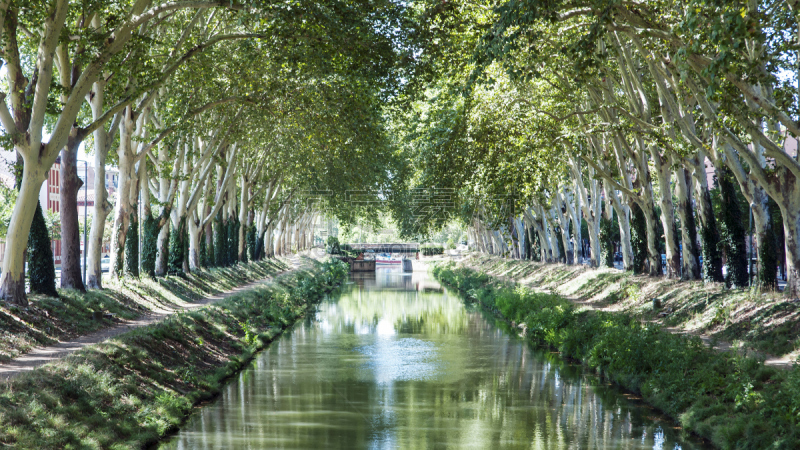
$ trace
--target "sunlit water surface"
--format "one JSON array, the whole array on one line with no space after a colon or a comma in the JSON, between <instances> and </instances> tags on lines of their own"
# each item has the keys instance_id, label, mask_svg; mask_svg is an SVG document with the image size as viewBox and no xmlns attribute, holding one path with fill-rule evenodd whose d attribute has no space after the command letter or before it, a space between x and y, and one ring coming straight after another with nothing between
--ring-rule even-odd
<instances>
[{"instance_id":1,"label":"sunlit water surface","mask_svg":"<svg viewBox=\"0 0 800 450\"><path fill-rule=\"evenodd\" d=\"M590 449L692 449L705 447L684 437L674 425L645 406L554 355L537 350L498 328L492 319L465 306L459 298L421 273L405 274L380 268L377 273L353 278L342 294L323 302L316 313L277 340L225 388L217 401L199 410L162 449L316 449L320 448L391 449L463 448Z\"/></svg>"}]
</instances>

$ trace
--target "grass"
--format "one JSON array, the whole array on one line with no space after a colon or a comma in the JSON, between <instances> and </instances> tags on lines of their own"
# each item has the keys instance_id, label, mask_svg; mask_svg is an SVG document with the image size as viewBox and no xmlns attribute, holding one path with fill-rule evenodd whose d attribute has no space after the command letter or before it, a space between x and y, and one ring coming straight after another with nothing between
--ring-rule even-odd
<instances>
[{"instance_id":1,"label":"grass","mask_svg":"<svg viewBox=\"0 0 800 450\"><path fill-rule=\"evenodd\" d=\"M499 257L471 255L463 261L465 265L481 270L494 277L503 278L545 291L552 291L569 298L579 300L590 307L624 312L639 319L681 329L690 333L707 335L713 339L740 343L744 351L755 351L777 356L788 355L794 357L800 349L800 301L787 298L776 292L763 292L747 290L728 289L721 283L683 282L639 275L608 268L592 269L585 266L573 266L504 259ZM659 309L653 309L652 298L658 298L663 306Z\"/></svg>"},{"instance_id":2,"label":"grass","mask_svg":"<svg viewBox=\"0 0 800 450\"><path fill-rule=\"evenodd\" d=\"M580 310L573 303L559 295L535 292L525 287L498 280L480 272L445 264L434 267L434 274L442 283L458 288L470 302L476 302L508 322L515 334L522 330L525 336L538 344L558 350L562 356L580 361L603 376L633 392L680 423L681 427L709 440L717 447L726 449L743 448L800 448L800 368L781 370L764 366L762 361L730 352L720 352L707 348L697 337L667 333L657 324L642 322L633 315L623 312Z\"/></svg>"},{"instance_id":3,"label":"grass","mask_svg":"<svg viewBox=\"0 0 800 450\"><path fill-rule=\"evenodd\" d=\"M185 420L193 406L217 394L225 380L242 368L254 354L305 313L307 309L342 282L347 274L347 266L337 261L316 264L313 269L282 276L275 281L234 295L215 304L190 312L174 314L160 323L131 331L109 341L88 347L71 356L19 376L7 383L0 396L0 444L21 448L56 449L135 449L154 443Z\"/></svg>"},{"instance_id":4,"label":"grass","mask_svg":"<svg viewBox=\"0 0 800 450\"><path fill-rule=\"evenodd\" d=\"M280 260L272 259L229 267L202 270L180 277L175 276L153 279L149 278L114 280L106 281L104 290L93 290L83 293L73 290L59 290L59 298L37 295L31 295L27 309L0 303L0 364L29 351L35 346L50 345L60 340L67 340L115 325L122 319L134 319L149 311L161 308L171 308L231 289L244 283L266 278L288 268L287 264ZM105 313L113 314L117 319L104 317Z\"/></svg>"}]
</instances>

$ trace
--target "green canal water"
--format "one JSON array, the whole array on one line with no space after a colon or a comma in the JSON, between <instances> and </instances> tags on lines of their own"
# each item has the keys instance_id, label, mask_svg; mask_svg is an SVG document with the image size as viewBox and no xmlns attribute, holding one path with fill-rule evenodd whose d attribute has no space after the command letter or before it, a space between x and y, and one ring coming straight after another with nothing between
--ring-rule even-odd
<instances>
[{"instance_id":1,"label":"green canal water","mask_svg":"<svg viewBox=\"0 0 800 450\"><path fill-rule=\"evenodd\" d=\"M174 437L161 445L160 449L432 449L436 448L617 449L704 449L697 441L687 441L674 424L628 395L550 353L539 350L503 331L491 317L469 308L455 295L421 273L407 274L381 268L377 273L352 279L341 294L320 304L316 313L294 327L253 360L251 366L231 381L217 401L198 410Z\"/></svg>"}]
</instances>

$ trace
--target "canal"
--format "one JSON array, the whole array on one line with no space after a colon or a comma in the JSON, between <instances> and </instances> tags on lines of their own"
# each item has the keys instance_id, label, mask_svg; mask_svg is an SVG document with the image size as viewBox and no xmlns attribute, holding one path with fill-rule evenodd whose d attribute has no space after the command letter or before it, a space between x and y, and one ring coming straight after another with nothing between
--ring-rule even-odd
<instances>
[{"instance_id":1,"label":"canal","mask_svg":"<svg viewBox=\"0 0 800 450\"><path fill-rule=\"evenodd\" d=\"M301 449L334 448L378 449L415 448L537 448L689 449L706 448L687 438L667 420L642 403L554 354L537 349L503 331L491 317L465 306L457 295L444 289L423 273L403 274L396 270L380 269L374 274L354 275L341 294L322 302L316 311L256 357L250 367L234 378L215 402L198 410L174 437L162 444L161 449Z\"/></svg>"}]
</instances>

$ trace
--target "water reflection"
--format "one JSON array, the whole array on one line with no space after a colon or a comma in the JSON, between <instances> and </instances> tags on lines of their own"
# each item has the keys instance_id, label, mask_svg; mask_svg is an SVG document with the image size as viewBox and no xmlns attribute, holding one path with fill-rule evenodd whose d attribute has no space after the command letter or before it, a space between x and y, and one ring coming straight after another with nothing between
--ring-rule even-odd
<instances>
[{"instance_id":1,"label":"water reflection","mask_svg":"<svg viewBox=\"0 0 800 450\"><path fill-rule=\"evenodd\" d=\"M321 304L317 314L295 328L260 355L249 368L227 387L219 401L199 411L176 437L161 447L169 449L342 448L386 449L405 448L543 448L687 449L702 448L696 443L682 441L671 425L646 408L633 403L617 392L550 355L510 338L480 313L466 310L460 300L420 273L406 274L382 270L371 276L359 275L340 297Z\"/></svg>"}]
</instances>

